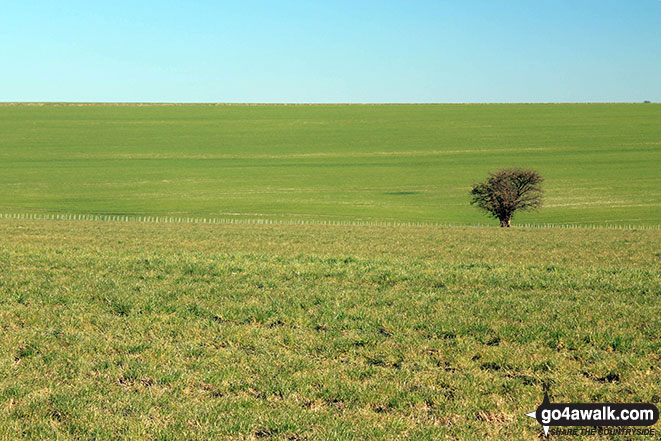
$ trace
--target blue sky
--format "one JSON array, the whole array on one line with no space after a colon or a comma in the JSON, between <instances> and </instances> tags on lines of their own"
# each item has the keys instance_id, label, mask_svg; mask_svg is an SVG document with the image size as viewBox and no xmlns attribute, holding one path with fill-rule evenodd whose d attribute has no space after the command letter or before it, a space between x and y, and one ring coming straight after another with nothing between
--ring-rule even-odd
<instances>
[{"instance_id":1,"label":"blue sky","mask_svg":"<svg viewBox=\"0 0 661 441\"><path fill-rule=\"evenodd\" d=\"M202 1L24 1L6 2L0 12L0 101L137 101L160 102L508 102L661 101L661 0L579 0L343 1Z\"/></svg>"}]
</instances>

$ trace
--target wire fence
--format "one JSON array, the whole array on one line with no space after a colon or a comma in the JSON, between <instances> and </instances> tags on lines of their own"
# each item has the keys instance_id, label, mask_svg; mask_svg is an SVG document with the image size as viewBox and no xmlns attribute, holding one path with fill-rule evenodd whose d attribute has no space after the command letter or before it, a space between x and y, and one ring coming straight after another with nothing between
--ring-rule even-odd
<instances>
[{"instance_id":1,"label":"wire fence","mask_svg":"<svg viewBox=\"0 0 661 441\"><path fill-rule=\"evenodd\" d=\"M0 213L0 219L27 220L72 221L151 223L196 224L234 224L257 225L318 225L351 226L396 227L498 227L494 224L474 223L405 222L398 221L350 220L295 219L241 218L219 218L163 216L122 215L100 214L55 214L33 213ZM513 228L546 228L569 229L604 229L627 230L656 230L661 229L661 225L606 224L590 224L526 223L513 225Z\"/></svg>"}]
</instances>

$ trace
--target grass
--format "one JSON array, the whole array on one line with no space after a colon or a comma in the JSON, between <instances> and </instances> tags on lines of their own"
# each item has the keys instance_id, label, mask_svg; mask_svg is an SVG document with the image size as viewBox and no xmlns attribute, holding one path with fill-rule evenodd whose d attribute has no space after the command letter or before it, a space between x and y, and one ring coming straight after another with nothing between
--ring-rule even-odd
<instances>
[{"instance_id":1,"label":"grass","mask_svg":"<svg viewBox=\"0 0 661 441\"><path fill-rule=\"evenodd\" d=\"M517 166L536 168L546 179L546 207L540 212L515 216L515 223L556 223L658 226L661 215L660 173L661 104L496 104L492 105L423 105L215 106L193 105L161 106L44 106L0 105L0 213L52 213L330 220L459 223L488 222L486 217L468 205L469 186L495 168Z\"/></svg>"},{"instance_id":2,"label":"grass","mask_svg":"<svg viewBox=\"0 0 661 441\"><path fill-rule=\"evenodd\" d=\"M660 344L661 230L524 229L348 226L155 224L21 220L2 219L0 231L0 439L216 439L341 440L538 439L541 427L523 414L535 409L542 399L542 383L550 383L554 401L648 402L661 394Z\"/></svg>"},{"instance_id":3,"label":"grass","mask_svg":"<svg viewBox=\"0 0 661 441\"><path fill-rule=\"evenodd\" d=\"M661 395L660 342L661 243L660 104L524 104L520 105L248 106L0 105L0 375L0 439L151 440L342 440L537 439L541 428L525 415L541 403L543 383L551 386L552 400L574 402L646 402ZM487 218L468 205L468 189L490 170L508 166L535 167L546 179L546 206L541 212L518 215L514 220L537 228L444 227L406 224L487 222ZM236 224L140 222L145 216L191 220L222 219ZM539 228L545 224L634 226L623 230ZM92 222L85 214L123 222Z\"/></svg>"}]
</instances>

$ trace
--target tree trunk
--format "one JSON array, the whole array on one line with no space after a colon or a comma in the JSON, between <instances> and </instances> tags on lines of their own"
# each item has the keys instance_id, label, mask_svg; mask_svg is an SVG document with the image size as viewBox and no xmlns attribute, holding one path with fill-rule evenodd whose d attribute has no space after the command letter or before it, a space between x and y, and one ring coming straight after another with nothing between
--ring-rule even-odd
<instances>
[{"instance_id":1,"label":"tree trunk","mask_svg":"<svg viewBox=\"0 0 661 441\"><path fill-rule=\"evenodd\" d=\"M505 218L501 218L500 221L500 226L505 228L509 228L511 225L511 217L507 217Z\"/></svg>"}]
</instances>

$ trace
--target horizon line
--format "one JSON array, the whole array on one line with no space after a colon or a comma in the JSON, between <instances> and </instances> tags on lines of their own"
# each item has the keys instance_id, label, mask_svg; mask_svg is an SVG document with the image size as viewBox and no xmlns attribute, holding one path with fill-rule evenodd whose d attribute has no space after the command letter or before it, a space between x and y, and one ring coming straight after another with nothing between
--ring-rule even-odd
<instances>
[{"instance_id":1,"label":"horizon line","mask_svg":"<svg viewBox=\"0 0 661 441\"><path fill-rule=\"evenodd\" d=\"M650 100L642 101L525 101L459 102L227 102L163 101L0 101L0 106L91 106L95 105L104 106L173 106L182 105L217 106L329 106L380 106L403 105L488 105L517 104L521 105L528 104L660 104Z\"/></svg>"}]
</instances>

